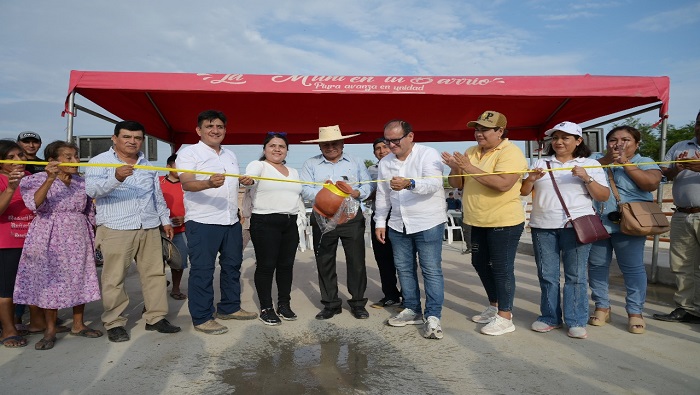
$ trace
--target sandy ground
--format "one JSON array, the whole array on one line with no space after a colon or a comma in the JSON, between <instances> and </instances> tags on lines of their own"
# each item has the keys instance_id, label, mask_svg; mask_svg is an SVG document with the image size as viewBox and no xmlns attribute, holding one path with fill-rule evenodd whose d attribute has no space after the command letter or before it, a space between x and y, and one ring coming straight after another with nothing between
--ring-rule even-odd
<instances>
[{"instance_id":1,"label":"sandy ground","mask_svg":"<svg viewBox=\"0 0 700 395\"><path fill-rule=\"evenodd\" d=\"M538 315L540 294L533 256L518 253L516 264L517 287L514 316L516 332L495 338L479 334L480 326L467 319L483 309L486 297L467 255L461 254L456 244L444 246L443 263L446 289L442 323L446 338L439 341L422 339L418 326L395 328L384 325L394 310L370 308L370 319L360 321L352 318L345 303L343 313L326 322L313 319L321 306L312 252L297 253L292 305L300 319L272 328L257 321L225 322L231 332L216 337L194 332L185 302L169 298L171 312L167 318L184 329L181 333L169 335L145 331L141 311L143 306L138 277L134 271L127 277L131 302L127 311L131 341L111 344L106 338L86 339L61 334L53 351L35 351L33 345L41 335L30 336L28 347L21 349L0 348L1 394L230 394L388 394L547 393L684 394L697 393L700 386L697 358L700 353L700 325L660 322L647 318L647 334L633 335L627 332L624 310L624 292L617 277L612 294L613 322L603 327L590 327L588 340L569 339L563 329L540 335L528 328ZM253 284L254 262L251 246L244 253L242 306L249 310L258 310ZM671 290L663 285L650 287L645 315L671 311ZM372 301L380 299L379 276L370 248L366 249L369 282L366 296ZM87 306L86 316L98 329L101 305L98 301ZM342 298L347 301L343 255L339 249L339 276ZM70 311L62 310L59 315L69 320Z\"/></svg>"}]
</instances>

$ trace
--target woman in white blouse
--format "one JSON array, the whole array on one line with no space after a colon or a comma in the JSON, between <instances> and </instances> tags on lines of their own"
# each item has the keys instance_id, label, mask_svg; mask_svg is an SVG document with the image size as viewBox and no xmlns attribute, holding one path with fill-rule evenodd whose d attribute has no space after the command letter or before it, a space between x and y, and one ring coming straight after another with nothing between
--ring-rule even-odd
<instances>
[{"instance_id":1,"label":"woman in white blouse","mask_svg":"<svg viewBox=\"0 0 700 395\"><path fill-rule=\"evenodd\" d=\"M250 231L257 262L254 280L261 308L259 319L267 325L277 325L281 323L280 317L286 320L295 320L298 316L290 309L290 297L293 274L293 266L299 238L297 226L297 214L306 215L299 212L299 201L302 187L300 183L265 180L254 180L249 177L241 177L239 182L253 189L253 207L250 222ZM284 166L288 150L288 142L285 133L269 132L264 140L262 157L257 161L251 162L246 169L246 176L254 176L287 180L299 180L298 170ZM273 277L275 277L278 290L277 312L273 309L272 288Z\"/></svg>"},{"instance_id":2,"label":"woman in white blouse","mask_svg":"<svg viewBox=\"0 0 700 395\"><path fill-rule=\"evenodd\" d=\"M573 219L586 215L594 214L593 201L606 201L610 193L605 175L598 162L587 157L592 153L583 140L581 126L571 122L563 122L544 133L552 138L546 157L536 160L533 169L521 185L521 195L526 196L534 191L533 204L530 221L535 258L541 290L540 315L530 328L536 332L548 332L562 326L562 320L568 327L568 336L583 339L587 337L586 324L588 320L587 265L591 244L582 244L578 242L562 205L555 191L552 178L542 170L549 166L564 201ZM562 297L560 282L560 266L563 266L565 280Z\"/></svg>"}]
</instances>

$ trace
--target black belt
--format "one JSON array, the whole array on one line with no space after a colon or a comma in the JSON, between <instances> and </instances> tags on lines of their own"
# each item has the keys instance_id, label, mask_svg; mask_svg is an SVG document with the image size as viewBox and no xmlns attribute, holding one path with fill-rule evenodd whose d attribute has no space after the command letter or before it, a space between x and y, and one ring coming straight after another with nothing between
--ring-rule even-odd
<instances>
[{"instance_id":1,"label":"black belt","mask_svg":"<svg viewBox=\"0 0 700 395\"><path fill-rule=\"evenodd\" d=\"M689 214L700 213L700 207L676 207L676 211Z\"/></svg>"}]
</instances>

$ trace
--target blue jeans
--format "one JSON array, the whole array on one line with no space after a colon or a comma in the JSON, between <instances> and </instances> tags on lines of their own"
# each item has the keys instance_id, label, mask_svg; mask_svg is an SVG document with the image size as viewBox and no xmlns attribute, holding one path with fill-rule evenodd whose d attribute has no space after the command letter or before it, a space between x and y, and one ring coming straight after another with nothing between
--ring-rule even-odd
<instances>
[{"instance_id":1,"label":"blue jeans","mask_svg":"<svg viewBox=\"0 0 700 395\"><path fill-rule=\"evenodd\" d=\"M497 303L500 311L508 312L512 311L515 288L514 263L520 238L524 228L524 223L506 227L483 227L471 226L472 264L480 278L490 303Z\"/></svg>"},{"instance_id":2,"label":"blue jeans","mask_svg":"<svg viewBox=\"0 0 700 395\"><path fill-rule=\"evenodd\" d=\"M432 228L412 234L407 234L388 228L388 236L392 244L394 260L400 283L404 307L412 310L417 313L422 313L419 284L417 273L417 264L420 263L426 297L425 310L424 315L441 318L441 312L444 299L444 280L441 267L442 251L443 223Z\"/></svg>"},{"instance_id":3,"label":"blue jeans","mask_svg":"<svg viewBox=\"0 0 700 395\"><path fill-rule=\"evenodd\" d=\"M587 281L587 265L591 244L581 244L577 241L573 228L547 229L532 228L532 237L539 281L541 290L540 316L537 320L553 326L562 324L562 306L564 322L570 327L585 327L588 318ZM560 290L560 266L563 262L565 283L563 289L563 307Z\"/></svg>"},{"instance_id":4,"label":"blue jeans","mask_svg":"<svg viewBox=\"0 0 700 395\"><path fill-rule=\"evenodd\" d=\"M188 305L194 326L200 325L214 318L214 296L213 279L217 254L219 254L221 299L216 311L223 314L232 314L240 309L240 270L242 262L242 225L238 222L232 225L216 225L199 223L191 220L186 222L186 236L188 240L190 267L190 272L188 282Z\"/></svg>"},{"instance_id":5,"label":"blue jeans","mask_svg":"<svg viewBox=\"0 0 700 395\"><path fill-rule=\"evenodd\" d=\"M642 314L644 304L646 296L647 278L643 257L646 236L632 236L619 232L611 233L611 238L592 243L588 263L589 284L591 291L591 296L596 308L610 308L610 302L608 293L609 281L609 271L612 258L612 252L614 251L620 269L622 273L626 291L626 310L628 314Z\"/></svg>"}]
</instances>

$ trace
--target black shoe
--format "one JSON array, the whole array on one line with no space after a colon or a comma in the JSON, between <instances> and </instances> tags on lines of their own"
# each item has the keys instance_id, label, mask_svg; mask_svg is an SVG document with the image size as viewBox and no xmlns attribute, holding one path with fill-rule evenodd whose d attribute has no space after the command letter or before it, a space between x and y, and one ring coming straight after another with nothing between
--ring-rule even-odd
<instances>
[{"instance_id":1,"label":"black shoe","mask_svg":"<svg viewBox=\"0 0 700 395\"><path fill-rule=\"evenodd\" d=\"M351 314L357 319L365 319L369 318L369 314L365 307L361 306L351 307Z\"/></svg>"},{"instance_id":2,"label":"black shoe","mask_svg":"<svg viewBox=\"0 0 700 395\"><path fill-rule=\"evenodd\" d=\"M148 331L157 331L161 333L176 333L181 331L181 328L170 324L165 318L152 325L150 324L146 324L145 329Z\"/></svg>"},{"instance_id":3,"label":"black shoe","mask_svg":"<svg viewBox=\"0 0 700 395\"><path fill-rule=\"evenodd\" d=\"M668 314L654 314L653 317L654 319L668 322L675 322L696 323L700 323L700 317L695 316L691 314L682 308L677 308Z\"/></svg>"},{"instance_id":4,"label":"black shoe","mask_svg":"<svg viewBox=\"0 0 700 395\"><path fill-rule=\"evenodd\" d=\"M397 306L401 304L400 299L401 298L399 298L395 300L390 298L383 298L379 300L379 301L372 304L371 307L376 308L382 308L386 307Z\"/></svg>"},{"instance_id":5,"label":"black shoe","mask_svg":"<svg viewBox=\"0 0 700 395\"><path fill-rule=\"evenodd\" d=\"M107 330L108 338L111 342L125 342L130 340L130 337L127 331L121 326L116 327Z\"/></svg>"},{"instance_id":6,"label":"black shoe","mask_svg":"<svg viewBox=\"0 0 700 395\"><path fill-rule=\"evenodd\" d=\"M289 304L279 304L278 306L277 313L281 318L288 321L292 321L297 319L297 315L292 311Z\"/></svg>"},{"instance_id":7,"label":"black shoe","mask_svg":"<svg viewBox=\"0 0 700 395\"><path fill-rule=\"evenodd\" d=\"M318 313L315 317L316 319L320 320L324 320L332 318L334 315L343 313L342 312L342 308L341 307L333 308L326 307Z\"/></svg>"},{"instance_id":8,"label":"black shoe","mask_svg":"<svg viewBox=\"0 0 700 395\"><path fill-rule=\"evenodd\" d=\"M280 325L281 321L279 317L275 314L275 312L273 308L269 308L265 309L262 309L259 318L264 324L273 326L276 325Z\"/></svg>"}]
</instances>

